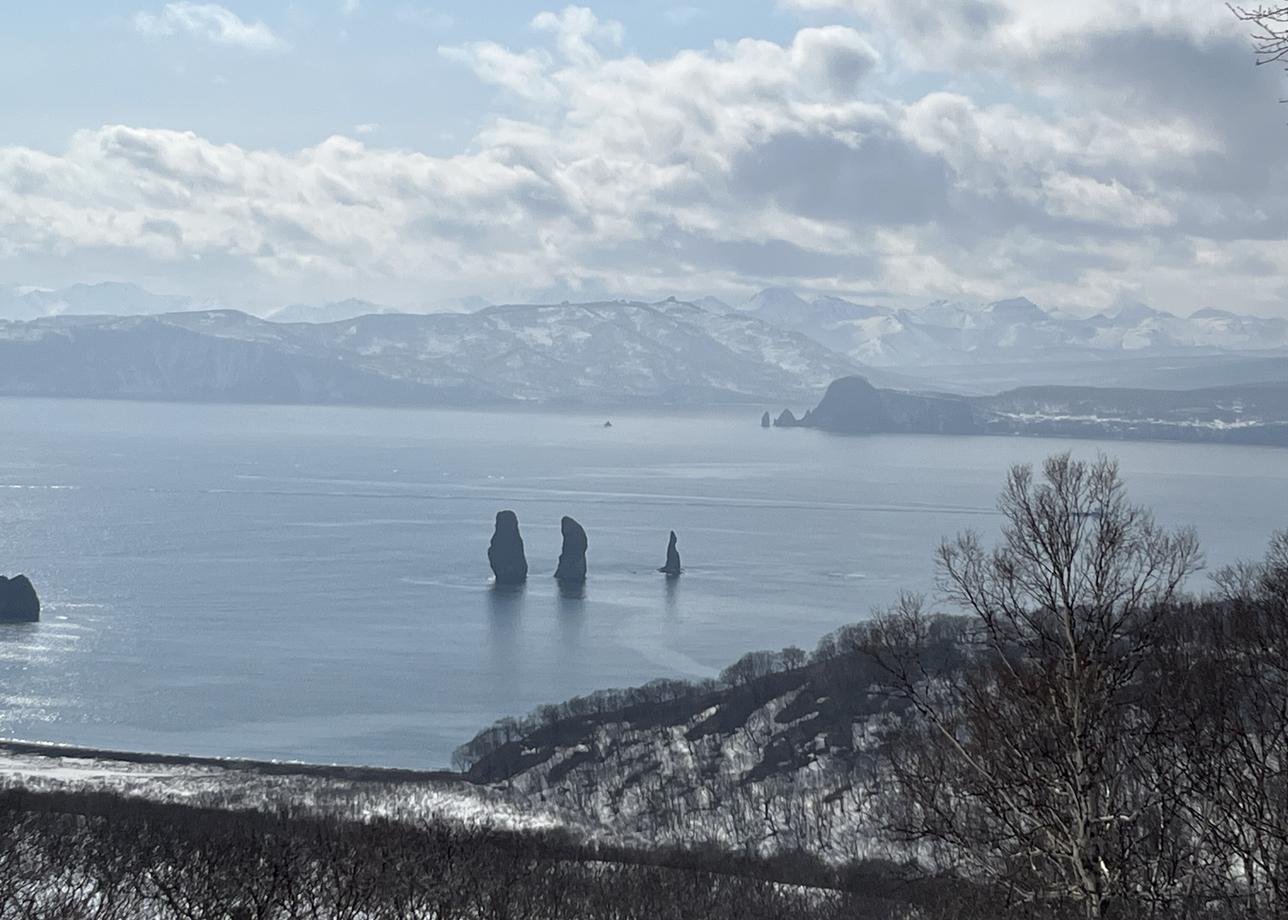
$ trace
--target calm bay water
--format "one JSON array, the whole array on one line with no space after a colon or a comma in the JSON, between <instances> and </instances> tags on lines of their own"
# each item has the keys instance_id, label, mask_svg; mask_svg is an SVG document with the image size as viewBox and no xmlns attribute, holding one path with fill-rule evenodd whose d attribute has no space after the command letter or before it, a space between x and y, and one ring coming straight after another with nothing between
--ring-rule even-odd
<instances>
[{"instance_id":1,"label":"calm bay water","mask_svg":"<svg viewBox=\"0 0 1288 920\"><path fill-rule=\"evenodd\" d=\"M994 499L1008 465L1067 449L1091 458L1100 449L1119 457L1134 498L1152 505L1161 521L1196 525L1212 566L1261 553L1274 528L1288 526L1288 451L1242 447L910 436L843 438L802 430L761 430L757 411L679 416L614 414L611 430L587 415L0 400L0 573L32 575L46 604L42 624L0 626L0 736L124 749L422 767L445 766L454 747L495 718L588 691L666 676L707 677L751 648L812 647L822 634L891 601L901 588L931 589L933 549L941 537L968 527L995 534ZM494 592L485 555L494 516L503 507L518 512L533 575L521 593ZM562 514L575 516L589 531L591 578L582 597L562 596L552 581ZM677 530L687 572L677 583L658 575L669 529Z\"/></svg>"}]
</instances>

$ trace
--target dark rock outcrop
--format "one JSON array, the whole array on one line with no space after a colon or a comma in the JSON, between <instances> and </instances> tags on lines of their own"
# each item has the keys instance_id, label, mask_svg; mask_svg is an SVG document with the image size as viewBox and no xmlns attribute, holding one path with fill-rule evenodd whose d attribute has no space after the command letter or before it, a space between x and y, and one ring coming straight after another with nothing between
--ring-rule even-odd
<instances>
[{"instance_id":1,"label":"dark rock outcrop","mask_svg":"<svg viewBox=\"0 0 1288 920\"><path fill-rule=\"evenodd\" d=\"M675 532L671 530L666 555L665 565L657 570L671 577L679 576L682 572L681 562L677 547L677 536Z\"/></svg>"},{"instance_id":2,"label":"dark rock outcrop","mask_svg":"<svg viewBox=\"0 0 1288 920\"><path fill-rule=\"evenodd\" d=\"M555 576L559 581L577 583L586 581L587 569L586 555L588 544L586 532L579 523L570 517L564 516L561 522L561 528L563 540L562 549Z\"/></svg>"},{"instance_id":3,"label":"dark rock outcrop","mask_svg":"<svg viewBox=\"0 0 1288 920\"><path fill-rule=\"evenodd\" d=\"M488 551L488 558L498 585L509 584L521 584L527 579L528 569L523 541L519 529L517 516L513 511L504 510L497 513L494 533Z\"/></svg>"},{"instance_id":4,"label":"dark rock outcrop","mask_svg":"<svg viewBox=\"0 0 1288 920\"><path fill-rule=\"evenodd\" d=\"M0 622L39 622L40 601L30 580L24 575L18 575L11 579L0 575Z\"/></svg>"},{"instance_id":5,"label":"dark rock outcrop","mask_svg":"<svg viewBox=\"0 0 1288 920\"><path fill-rule=\"evenodd\" d=\"M766 410L762 416L761 423L761 428L770 428L772 424L771 419L770 413Z\"/></svg>"},{"instance_id":6,"label":"dark rock outcrop","mask_svg":"<svg viewBox=\"0 0 1288 920\"><path fill-rule=\"evenodd\" d=\"M891 432L913 433L968 434L984 433L984 424L977 414L976 408L971 398L930 393L923 394L876 388L864 377L854 376L839 379L831 384L819 404L796 424L846 434L861 434Z\"/></svg>"},{"instance_id":7,"label":"dark rock outcrop","mask_svg":"<svg viewBox=\"0 0 1288 920\"><path fill-rule=\"evenodd\" d=\"M794 427L799 426L800 422L789 409L784 409L773 423L774 427Z\"/></svg>"}]
</instances>

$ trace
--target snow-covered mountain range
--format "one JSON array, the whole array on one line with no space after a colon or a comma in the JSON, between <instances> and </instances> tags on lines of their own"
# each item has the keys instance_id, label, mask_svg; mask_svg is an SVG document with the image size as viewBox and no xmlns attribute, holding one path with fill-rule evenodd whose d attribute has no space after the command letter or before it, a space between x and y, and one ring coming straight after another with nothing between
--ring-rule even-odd
<instances>
[{"instance_id":1,"label":"snow-covered mountain range","mask_svg":"<svg viewBox=\"0 0 1288 920\"><path fill-rule=\"evenodd\" d=\"M769 325L749 315L707 310L693 304L668 301L654 304L619 302L573 305L492 307L470 314L373 314L325 324L271 322L228 309L127 317L56 316L28 322L0 322L0 394L248 401L466 405L493 402L684 405L807 397L857 366L801 333Z\"/></svg>"},{"instance_id":2,"label":"snow-covered mountain range","mask_svg":"<svg viewBox=\"0 0 1288 920\"><path fill-rule=\"evenodd\" d=\"M882 386L982 394L1024 385L1075 384L1177 388L1288 380L1288 318L1253 317L1211 308L1183 318L1137 303L1085 317L1047 310L1022 297L983 304L941 301L914 310L856 303L835 297L805 298L784 288L767 289L736 308L714 297L647 303L623 300L585 304L482 306L461 300L452 312L404 313L364 300L291 305L267 312L267 319L125 284L108 283L49 290L0 286L0 349L10 357L0 376L3 392L303 401L445 402L528 401L695 403L761 400L813 402L831 380L858 371ZM210 373L187 372L169 348Z\"/></svg>"},{"instance_id":3,"label":"snow-covered mountain range","mask_svg":"<svg viewBox=\"0 0 1288 920\"><path fill-rule=\"evenodd\" d=\"M755 296L742 307L743 312L769 323L800 331L863 364L895 368L1099 358L1174 355L1193 352L1288 350L1288 319L1246 316L1219 309L1203 310L1184 318L1137 303L1087 317L1076 317L1047 311L1023 297L982 304L938 301L916 311L860 304L829 297L807 300L786 289L769 289Z\"/></svg>"},{"instance_id":4,"label":"snow-covered mountain range","mask_svg":"<svg viewBox=\"0 0 1288 920\"><path fill-rule=\"evenodd\" d=\"M148 315L201 308L201 304L190 298L174 295L160 295L152 293L135 284L110 282L93 284L76 284L58 290L0 285L0 320L30 320L59 315Z\"/></svg>"}]
</instances>

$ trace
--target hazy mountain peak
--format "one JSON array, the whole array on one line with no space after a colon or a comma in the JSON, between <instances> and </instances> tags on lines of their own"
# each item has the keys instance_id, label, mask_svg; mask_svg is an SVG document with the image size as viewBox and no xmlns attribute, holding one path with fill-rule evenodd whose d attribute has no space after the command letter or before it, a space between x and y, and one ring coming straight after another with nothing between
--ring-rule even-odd
<instances>
[{"instance_id":1,"label":"hazy mountain peak","mask_svg":"<svg viewBox=\"0 0 1288 920\"><path fill-rule=\"evenodd\" d=\"M754 295L743 305L742 309L749 312L764 312L788 310L795 311L807 309L810 304L792 290L784 287L772 287L765 289Z\"/></svg>"},{"instance_id":2,"label":"hazy mountain peak","mask_svg":"<svg viewBox=\"0 0 1288 920\"><path fill-rule=\"evenodd\" d=\"M1173 316L1171 314L1151 307L1141 302L1128 300L1119 302L1101 315L1118 323L1137 323L1156 318Z\"/></svg>"},{"instance_id":3,"label":"hazy mountain peak","mask_svg":"<svg viewBox=\"0 0 1288 920\"><path fill-rule=\"evenodd\" d=\"M986 307L986 311L995 317L1010 322L1038 322L1050 319L1049 315L1036 304L1026 297L1021 296L992 302Z\"/></svg>"},{"instance_id":4,"label":"hazy mountain peak","mask_svg":"<svg viewBox=\"0 0 1288 920\"><path fill-rule=\"evenodd\" d=\"M1190 318L1207 319L1205 318L1234 319L1239 318L1238 314L1220 308L1208 307L1196 311L1190 314Z\"/></svg>"},{"instance_id":5,"label":"hazy mountain peak","mask_svg":"<svg viewBox=\"0 0 1288 920\"><path fill-rule=\"evenodd\" d=\"M728 313L733 311L733 307L722 299L709 295L697 299L692 303L708 311L716 313Z\"/></svg>"},{"instance_id":6,"label":"hazy mountain peak","mask_svg":"<svg viewBox=\"0 0 1288 920\"><path fill-rule=\"evenodd\" d=\"M283 307L269 314L269 320L280 323L324 323L337 322L365 315L395 312L392 308L356 298L348 298L343 300L318 305L304 304L294 304Z\"/></svg>"},{"instance_id":7,"label":"hazy mountain peak","mask_svg":"<svg viewBox=\"0 0 1288 920\"><path fill-rule=\"evenodd\" d=\"M195 302L190 298L178 295L157 295L132 282L105 281L94 283L76 283L60 289L51 290L28 286L13 286L0 290L0 318L23 320L60 315L112 315L117 316L152 315L194 308Z\"/></svg>"}]
</instances>

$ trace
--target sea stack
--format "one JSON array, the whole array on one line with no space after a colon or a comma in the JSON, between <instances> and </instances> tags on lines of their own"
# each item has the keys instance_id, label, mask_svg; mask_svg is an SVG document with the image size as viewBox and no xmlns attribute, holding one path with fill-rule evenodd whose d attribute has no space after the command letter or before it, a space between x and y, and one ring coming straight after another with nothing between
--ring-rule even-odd
<instances>
[{"instance_id":1,"label":"sea stack","mask_svg":"<svg viewBox=\"0 0 1288 920\"><path fill-rule=\"evenodd\" d=\"M762 416L761 423L761 427L766 429L770 428L772 424L771 419L770 413L766 410Z\"/></svg>"},{"instance_id":2,"label":"sea stack","mask_svg":"<svg viewBox=\"0 0 1288 920\"><path fill-rule=\"evenodd\" d=\"M784 409L773 423L774 427L794 427L799 425L799 421L789 409Z\"/></svg>"},{"instance_id":3,"label":"sea stack","mask_svg":"<svg viewBox=\"0 0 1288 920\"><path fill-rule=\"evenodd\" d=\"M555 578L562 582L581 583L586 581L587 569L586 556L588 541L586 533L580 524L570 517L564 516L561 522L563 543Z\"/></svg>"},{"instance_id":4,"label":"sea stack","mask_svg":"<svg viewBox=\"0 0 1288 920\"><path fill-rule=\"evenodd\" d=\"M510 510L504 510L497 513L494 533L488 551L488 559L495 576L496 585L516 585L525 582L528 572L523 540L520 533L516 513Z\"/></svg>"},{"instance_id":5,"label":"sea stack","mask_svg":"<svg viewBox=\"0 0 1288 920\"><path fill-rule=\"evenodd\" d=\"M11 579L0 575L0 622L39 622L40 601L30 580L24 575L18 575Z\"/></svg>"},{"instance_id":6,"label":"sea stack","mask_svg":"<svg viewBox=\"0 0 1288 920\"><path fill-rule=\"evenodd\" d=\"M671 530L666 555L666 560L665 565L658 570L670 577L677 577L681 574L682 570L681 562L677 547L677 536L675 532Z\"/></svg>"}]
</instances>

